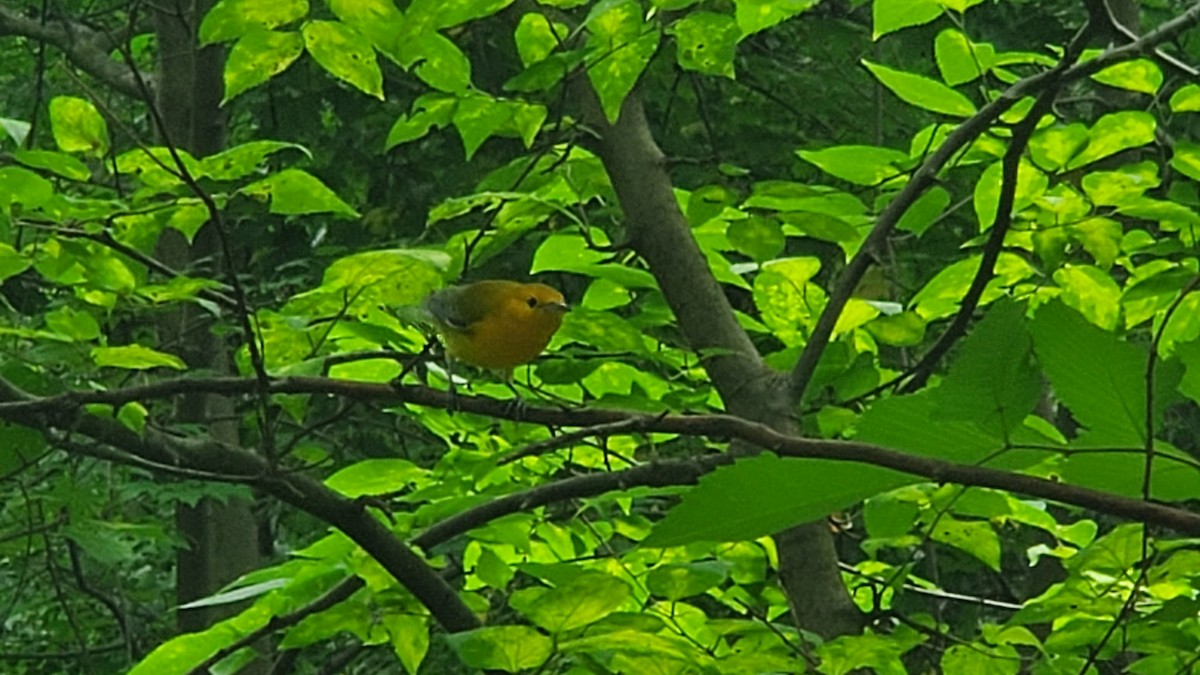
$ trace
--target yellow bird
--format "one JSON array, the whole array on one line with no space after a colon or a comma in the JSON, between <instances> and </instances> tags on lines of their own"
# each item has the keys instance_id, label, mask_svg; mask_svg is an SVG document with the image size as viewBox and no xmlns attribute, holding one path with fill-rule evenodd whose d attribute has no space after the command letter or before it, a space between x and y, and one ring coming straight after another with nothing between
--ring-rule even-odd
<instances>
[{"instance_id":1,"label":"yellow bird","mask_svg":"<svg viewBox=\"0 0 1200 675\"><path fill-rule=\"evenodd\" d=\"M538 283L522 283L505 280L485 280L462 286L451 287L434 292L426 299L424 306L445 344L447 352L451 357L476 366L501 371L510 379L513 367L533 361L542 352L561 325L565 312L570 309L563 295L552 287Z\"/></svg>"}]
</instances>

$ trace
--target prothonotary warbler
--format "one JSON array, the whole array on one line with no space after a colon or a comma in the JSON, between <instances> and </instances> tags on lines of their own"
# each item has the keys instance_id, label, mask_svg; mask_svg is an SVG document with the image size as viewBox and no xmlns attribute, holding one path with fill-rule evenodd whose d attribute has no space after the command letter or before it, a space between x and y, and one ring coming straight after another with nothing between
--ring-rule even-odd
<instances>
[{"instance_id":1,"label":"prothonotary warbler","mask_svg":"<svg viewBox=\"0 0 1200 675\"><path fill-rule=\"evenodd\" d=\"M442 337L449 356L475 366L502 371L507 380L515 366L531 362L542 352L561 325L564 314L569 308L563 295L552 287L538 283L522 283L505 280L484 280L465 285L446 288L435 292L426 299L424 306Z\"/></svg>"}]
</instances>

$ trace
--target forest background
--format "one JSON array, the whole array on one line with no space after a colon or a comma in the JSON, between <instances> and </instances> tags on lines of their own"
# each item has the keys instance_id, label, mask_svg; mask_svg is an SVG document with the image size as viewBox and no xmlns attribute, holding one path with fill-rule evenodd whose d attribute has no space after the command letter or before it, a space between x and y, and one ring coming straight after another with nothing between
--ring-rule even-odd
<instances>
[{"instance_id":1,"label":"forest background","mask_svg":"<svg viewBox=\"0 0 1200 675\"><path fill-rule=\"evenodd\" d=\"M1189 509L1200 489L1199 189L1200 6L1175 2L968 0L477 0L73 1L0 4L0 670L16 673L789 673L794 672L1189 673L1200 659L1200 517ZM525 408L495 375L461 368L457 397L411 308L443 285L482 278L536 278L562 290L575 305L544 357L515 375Z\"/></svg>"}]
</instances>

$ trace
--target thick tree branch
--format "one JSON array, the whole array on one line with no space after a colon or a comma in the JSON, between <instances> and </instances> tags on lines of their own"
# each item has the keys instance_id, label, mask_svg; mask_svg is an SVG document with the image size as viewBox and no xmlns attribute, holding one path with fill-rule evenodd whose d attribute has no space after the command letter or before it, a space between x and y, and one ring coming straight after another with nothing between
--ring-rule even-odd
<instances>
[{"instance_id":1,"label":"thick tree branch","mask_svg":"<svg viewBox=\"0 0 1200 675\"><path fill-rule=\"evenodd\" d=\"M110 36L78 23L59 19L44 23L25 16L13 8L0 4L0 35L13 35L22 36L52 45L58 49L75 65L123 95L140 100L142 96L135 76L124 63L111 59L109 53L120 46Z\"/></svg>"},{"instance_id":2,"label":"thick tree branch","mask_svg":"<svg viewBox=\"0 0 1200 675\"><path fill-rule=\"evenodd\" d=\"M759 405L753 392L763 390L770 376L751 340L737 322L732 307L713 275L679 206L662 151L654 141L637 91L628 96L615 123L607 122L592 87L583 79L575 87L588 124L599 131L597 148L624 212L630 244L647 263L691 348L700 354L706 369L730 412L765 420L773 410L787 407L776 404L765 409Z\"/></svg>"},{"instance_id":3,"label":"thick tree branch","mask_svg":"<svg viewBox=\"0 0 1200 675\"><path fill-rule=\"evenodd\" d=\"M758 423L730 415L637 415L615 410L588 409L567 411L536 407L516 411L504 400L458 395L454 404L466 412L545 425L584 427L640 419L636 426L644 431L737 439L785 457L871 464L934 481L1001 489L1070 504L1138 521L1165 526L1191 535L1200 535L1200 514L1158 503L1136 500L1084 487L1012 472L916 455L859 442L803 438L784 434ZM286 501L323 518L330 512L351 525L362 507L331 493L318 483L301 476L269 476L265 462L255 455L223 444L171 438L148 430L144 438L108 420L69 412L86 403L106 403L148 400L195 392L242 396L258 394L258 380L230 377L205 379L178 379L118 392L95 392L13 401L11 384L0 383L0 419L40 429L64 428L161 463L180 464L206 471L241 476ZM274 394L324 394L384 404L406 403L444 408L451 403L446 392L418 386L395 387L384 384L306 377L272 379L268 392ZM585 495L565 494L562 499Z\"/></svg>"}]
</instances>

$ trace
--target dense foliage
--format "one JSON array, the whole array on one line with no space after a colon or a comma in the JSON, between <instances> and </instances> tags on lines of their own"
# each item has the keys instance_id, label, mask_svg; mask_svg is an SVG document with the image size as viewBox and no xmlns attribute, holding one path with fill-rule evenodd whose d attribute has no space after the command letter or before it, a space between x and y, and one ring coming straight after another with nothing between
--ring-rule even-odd
<instances>
[{"instance_id":1,"label":"dense foliage","mask_svg":"<svg viewBox=\"0 0 1200 675\"><path fill-rule=\"evenodd\" d=\"M4 672L245 672L832 673L1189 673L1200 660L1200 519L1188 504L1200 491L1200 257L1200 144L1192 136L1200 101L1200 8L1157 2L1121 25L1123 2L1091 5L963 0L600 0L224 1L173 10L116 2L5 5L0 13L0 201L0 669ZM574 305L543 358L516 373L515 391L493 373L446 368L416 307L432 291L460 280L531 277L563 289ZM222 559L231 549L189 536L186 512L200 504L239 505L260 540L241 543L260 563L197 601L176 595L178 551ZM218 152L172 135L172 121L204 111L172 98L158 68L181 53L222 54ZM799 572L784 543L797 526L837 557L812 559L829 577ZM180 631L174 615L212 607L225 611L204 629ZM834 607L842 596L854 630L810 618ZM190 15L186 43L170 43L163 24ZM205 90L202 64L184 89Z\"/></svg>"}]
</instances>

